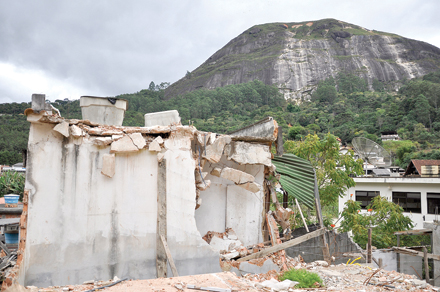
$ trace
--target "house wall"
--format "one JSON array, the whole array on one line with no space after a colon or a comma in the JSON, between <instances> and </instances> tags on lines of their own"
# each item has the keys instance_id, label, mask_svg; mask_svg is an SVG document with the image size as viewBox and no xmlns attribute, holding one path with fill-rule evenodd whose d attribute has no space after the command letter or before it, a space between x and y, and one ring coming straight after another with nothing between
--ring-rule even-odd
<instances>
[{"instance_id":1,"label":"house wall","mask_svg":"<svg viewBox=\"0 0 440 292\"><path fill-rule=\"evenodd\" d=\"M432 221L436 218L434 214L428 214L427 203L427 193L429 192L440 193L440 179L436 178L405 178L401 177L395 178L392 177L388 178L355 178L356 186L348 189L345 195L339 199L339 212L343 211L346 202L351 198L350 195L353 194L352 198L354 201L356 191L379 191L381 196L386 197L387 199L392 201L392 192L421 192L421 213L409 213L405 212L404 214L410 218L411 218L414 224L414 229L423 229L423 216L425 216L425 221ZM366 213L366 210L361 211Z\"/></svg>"},{"instance_id":2,"label":"house wall","mask_svg":"<svg viewBox=\"0 0 440 292\"><path fill-rule=\"evenodd\" d=\"M30 189L26 245L20 278L23 285L46 286L76 284L92 279L101 280L110 279L116 276L120 278L144 279L156 277L157 174L158 164L156 155L146 149L133 153L116 154L115 175L111 178L101 174L103 154L109 154L110 146L98 147L86 138L67 138L52 130L54 124L32 123L29 138L26 189ZM196 194L194 173L195 161L192 155L190 137L183 135L172 135L165 142L167 169L167 241L178 271L180 275L207 273L220 271L218 254L202 239L197 227L194 215ZM224 206L218 206L224 212Z\"/></svg>"},{"instance_id":3,"label":"house wall","mask_svg":"<svg viewBox=\"0 0 440 292\"><path fill-rule=\"evenodd\" d=\"M225 232L225 228L232 228L235 232L238 238L245 246L258 243L263 241L262 225L264 202L264 193L262 187L259 192L253 193L236 185L231 181L223 178L211 175L210 172L216 167L230 167L250 174L255 177L255 182L262 186L264 182L264 165L241 165L233 161L225 159L224 155L219 163L215 163L207 162L202 170L209 173L204 180L211 180L211 186L200 194L202 201L201 206L196 210L195 215L198 229L203 237L208 231Z\"/></svg>"}]
</instances>

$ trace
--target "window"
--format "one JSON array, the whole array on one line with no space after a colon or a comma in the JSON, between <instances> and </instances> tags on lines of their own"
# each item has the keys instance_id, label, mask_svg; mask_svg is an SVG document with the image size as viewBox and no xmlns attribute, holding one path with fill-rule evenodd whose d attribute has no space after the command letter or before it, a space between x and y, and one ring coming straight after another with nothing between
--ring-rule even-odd
<instances>
[{"instance_id":1,"label":"window","mask_svg":"<svg viewBox=\"0 0 440 292\"><path fill-rule=\"evenodd\" d=\"M427 193L427 198L428 214L435 214L435 210L437 206L438 208L438 213L440 213L440 193Z\"/></svg>"},{"instance_id":2,"label":"window","mask_svg":"<svg viewBox=\"0 0 440 292\"><path fill-rule=\"evenodd\" d=\"M366 208L371 202L373 198L381 194L380 193L379 191L357 191L355 192L356 196L356 201L359 202L360 202L361 206L362 209L366 209Z\"/></svg>"},{"instance_id":3,"label":"window","mask_svg":"<svg viewBox=\"0 0 440 292\"><path fill-rule=\"evenodd\" d=\"M421 194L418 192L393 192L392 194L393 198L393 202L399 205L403 208L405 212L420 213L421 213Z\"/></svg>"}]
</instances>

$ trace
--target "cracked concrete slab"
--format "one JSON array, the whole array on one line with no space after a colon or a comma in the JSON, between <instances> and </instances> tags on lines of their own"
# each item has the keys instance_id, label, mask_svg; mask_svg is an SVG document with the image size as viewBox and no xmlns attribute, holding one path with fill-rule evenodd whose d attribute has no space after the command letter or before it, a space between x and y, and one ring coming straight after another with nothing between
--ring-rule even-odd
<instances>
[{"instance_id":1,"label":"cracked concrete slab","mask_svg":"<svg viewBox=\"0 0 440 292\"><path fill-rule=\"evenodd\" d=\"M134 152L139 151L139 148L133 143L132 139L128 136L124 136L124 137L118 140L111 143L111 148L110 153L116 153L120 152L121 153Z\"/></svg>"},{"instance_id":2,"label":"cracked concrete slab","mask_svg":"<svg viewBox=\"0 0 440 292\"><path fill-rule=\"evenodd\" d=\"M129 137L132 139L133 143L138 149L142 149L146 146L146 142L141 133L132 133L134 134L129 134Z\"/></svg>"},{"instance_id":3,"label":"cracked concrete slab","mask_svg":"<svg viewBox=\"0 0 440 292\"><path fill-rule=\"evenodd\" d=\"M254 182L255 178L255 177L245 172L235 169L227 167L226 167L222 169L220 176L222 178L232 181L237 184L242 184L250 182Z\"/></svg>"},{"instance_id":4,"label":"cracked concrete slab","mask_svg":"<svg viewBox=\"0 0 440 292\"><path fill-rule=\"evenodd\" d=\"M221 159L225 145L229 144L231 141L231 137L229 136L222 136L218 138L217 138L213 144L211 145L206 146L206 155L204 154L201 156L211 162L216 163L218 163Z\"/></svg>"},{"instance_id":5,"label":"cracked concrete slab","mask_svg":"<svg viewBox=\"0 0 440 292\"><path fill-rule=\"evenodd\" d=\"M82 129L75 125L71 125L73 126L70 126L70 133L73 137L78 138L84 136L84 133Z\"/></svg>"},{"instance_id":6,"label":"cracked concrete slab","mask_svg":"<svg viewBox=\"0 0 440 292\"><path fill-rule=\"evenodd\" d=\"M161 147L157 141L155 140L153 140L149 145L149 151L154 151L159 152L161 151Z\"/></svg>"},{"instance_id":7,"label":"cracked concrete slab","mask_svg":"<svg viewBox=\"0 0 440 292\"><path fill-rule=\"evenodd\" d=\"M228 156L228 160L232 160L240 164L262 164L268 166L272 166L270 149L268 145L257 144L245 142L237 142L233 143Z\"/></svg>"},{"instance_id":8,"label":"cracked concrete slab","mask_svg":"<svg viewBox=\"0 0 440 292\"><path fill-rule=\"evenodd\" d=\"M111 178L114 176L115 172L115 154L104 154L103 157L103 161L101 173L106 176L110 178Z\"/></svg>"},{"instance_id":9,"label":"cracked concrete slab","mask_svg":"<svg viewBox=\"0 0 440 292\"><path fill-rule=\"evenodd\" d=\"M53 129L55 131L61 134L66 137L69 137L70 134L69 129L69 123L68 123L64 121L56 125Z\"/></svg>"}]
</instances>

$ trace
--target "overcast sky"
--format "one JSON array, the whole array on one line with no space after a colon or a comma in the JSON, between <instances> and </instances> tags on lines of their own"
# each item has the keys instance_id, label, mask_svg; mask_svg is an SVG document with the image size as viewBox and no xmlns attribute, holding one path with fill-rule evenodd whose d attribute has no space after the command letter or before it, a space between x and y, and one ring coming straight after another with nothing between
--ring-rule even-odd
<instances>
[{"instance_id":1,"label":"overcast sky","mask_svg":"<svg viewBox=\"0 0 440 292\"><path fill-rule=\"evenodd\" d=\"M30 101L32 93L45 93L50 101L63 98L76 99L83 95L110 96L126 93L132 93L147 88L150 82L174 82L184 76L187 70L192 71L229 41L253 25L274 22L295 22L333 18L362 26L366 28L395 33L405 37L424 41L440 47L440 0L337 0L158 0L120 0L78 0L72 1L64 0L14 1L0 0L0 103Z\"/></svg>"}]
</instances>

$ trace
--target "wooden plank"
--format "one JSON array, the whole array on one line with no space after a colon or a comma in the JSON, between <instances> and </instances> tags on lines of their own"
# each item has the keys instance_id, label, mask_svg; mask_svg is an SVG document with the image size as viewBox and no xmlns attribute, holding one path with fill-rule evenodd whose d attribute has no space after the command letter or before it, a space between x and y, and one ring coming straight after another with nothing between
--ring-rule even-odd
<instances>
[{"instance_id":1,"label":"wooden plank","mask_svg":"<svg viewBox=\"0 0 440 292\"><path fill-rule=\"evenodd\" d=\"M323 220L322 215L322 211L320 201L319 191L317 181L316 172L314 168L313 167L314 177L314 193L315 199L316 213L317 215L320 228L324 228ZM321 238L322 243L323 245L322 249L323 255L324 260L328 262L329 264L331 263L331 259L329 251L329 248L325 234L323 234Z\"/></svg>"},{"instance_id":2,"label":"wooden plank","mask_svg":"<svg viewBox=\"0 0 440 292\"><path fill-rule=\"evenodd\" d=\"M270 239L272 246L274 246L282 242L278 242L279 237L279 233L277 237L276 230L277 232L276 227L277 229L276 222L274 225L273 222L270 220L273 219L273 216L269 214L266 214L266 220L270 235L271 238Z\"/></svg>"},{"instance_id":3,"label":"wooden plank","mask_svg":"<svg viewBox=\"0 0 440 292\"><path fill-rule=\"evenodd\" d=\"M167 230L166 199L167 192L166 191L166 159L164 159L158 163L158 176L157 211L157 219L156 242L156 269L158 278L163 277L167 277L167 257L165 248L162 242L161 235L166 239L167 234Z\"/></svg>"},{"instance_id":4,"label":"wooden plank","mask_svg":"<svg viewBox=\"0 0 440 292\"><path fill-rule=\"evenodd\" d=\"M400 272L401 270L401 264L400 257L400 253L397 253L396 257L397 259L397 272ZM397 235L397 247L400 247L400 235Z\"/></svg>"},{"instance_id":5,"label":"wooden plank","mask_svg":"<svg viewBox=\"0 0 440 292\"><path fill-rule=\"evenodd\" d=\"M367 254L367 263L371 263L372 261L372 228L369 228L368 231L368 237Z\"/></svg>"},{"instance_id":6,"label":"wooden plank","mask_svg":"<svg viewBox=\"0 0 440 292\"><path fill-rule=\"evenodd\" d=\"M424 264L425 272L425 277L426 283L429 283L429 272L428 257L427 248L425 247L423 247Z\"/></svg>"},{"instance_id":7,"label":"wooden plank","mask_svg":"<svg viewBox=\"0 0 440 292\"><path fill-rule=\"evenodd\" d=\"M424 253L422 252L417 251L399 247L393 247L393 249L395 252L409 255L414 256L424 257ZM428 252L427 256L428 258L440 261L440 255L433 254L429 254Z\"/></svg>"},{"instance_id":8,"label":"wooden plank","mask_svg":"<svg viewBox=\"0 0 440 292\"><path fill-rule=\"evenodd\" d=\"M304 225L307 232L309 232L309 230L306 222L301 209L299 204L296 198L295 199L295 203L298 208L299 211Z\"/></svg>"},{"instance_id":9,"label":"wooden plank","mask_svg":"<svg viewBox=\"0 0 440 292\"><path fill-rule=\"evenodd\" d=\"M325 234L326 230L325 228L321 228L317 230L296 238L277 245L275 246L270 247L263 250L242 258L238 259L237 262L241 262L250 260L260 258L265 256L290 247L299 244L308 240L316 237Z\"/></svg>"},{"instance_id":10,"label":"wooden plank","mask_svg":"<svg viewBox=\"0 0 440 292\"><path fill-rule=\"evenodd\" d=\"M175 264L171 255L171 253L168 246L167 242L164 236L165 235L160 235L162 243L165 249L167 257L169 261L172 272L174 277L179 277Z\"/></svg>"}]
</instances>

